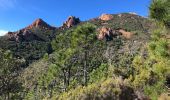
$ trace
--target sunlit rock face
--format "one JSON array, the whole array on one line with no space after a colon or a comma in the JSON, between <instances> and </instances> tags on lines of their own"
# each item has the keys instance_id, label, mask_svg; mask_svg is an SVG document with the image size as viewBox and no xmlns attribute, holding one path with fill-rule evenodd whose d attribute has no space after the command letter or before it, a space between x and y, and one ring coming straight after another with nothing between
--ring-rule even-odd
<instances>
[{"instance_id":1,"label":"sunlit rock face","mask_svg":"<svg viewBox=\"0 0 170 100\"><path fill-rule=\"evenodd\" d=\"M104 21L108 21L113 19L113 16L110 14L102 14L99 18L99 19Z\"/></svg>"},{"instance_id":2,"label":"sunlit rock face","mask_svg":"<svg viewBox=\"0 0 170 100\"><path fill-rule=\"evenodd\" d=\"M41 40L41 37L38 37L35 33L30 30L34 29L38 28L36 29L47 30L55 30L55 27L53 27L48 24L44 21L41 19L39 18L35 20L31 25L27 26L27 27L15 32L8 32L6 35L9 40L18 42L21 41L26 41L37 40Z\"/></svg>"},{"instance_id":3,"label":"sunlit rock face","mask_svg":"<svg viewBox=\"0 0 170 100\"><path fill-rule=\"evenodd\" d=\"M117 30L121 33L121 35L127 39L131 39L134 34L130 32L128 32L122 29Z\"/></svg>"},{"instance_id":4,"label":"sunlit rock face","mask_svg":"<svg viewBox=\"0 0 170 100\"><path fill-rule=\"evenodd\" d=\"M69 16L67 20L65 21L67 22L64 22L62 27L65 28L69 28L78 24L79 22L80 24L80 19L75 17L76 16Z\"/></svg>"},{"instance_id":5,"label":"sunlit rock face","mask_svg":"<svg viewBox=\"0 0 170 100\"><path fill-rule=\"evenodd\" d=\"M47 29L53 29L55 28L51 26L44 21L40 18L39 18L35 20L32 24L25 28L26 29L38 28Z\"/></svg>"},{"instance_id":6,"label":"sunlit rock face","mask_svg":"<svg viewBox=\"0 0 170 100\"><path fill-rule=\"evenodd\" d=\"M115 37L119 35L119 34L116 30L112 30L112 29L107 27L103 27L98 29L99 33L97 37L99 40L103 40L104 39L108 40L112 40L114 36Z\"/></svg>"}]
</instances>

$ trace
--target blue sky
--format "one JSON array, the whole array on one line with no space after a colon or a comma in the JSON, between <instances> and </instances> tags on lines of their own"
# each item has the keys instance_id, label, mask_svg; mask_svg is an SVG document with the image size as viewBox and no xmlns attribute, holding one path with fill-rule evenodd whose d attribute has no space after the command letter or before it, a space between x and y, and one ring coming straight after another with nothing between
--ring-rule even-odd
<instances>
[{"instance_id":1,"label":"blue sky","mask_svg":"<svg viewBox=\"0 0 170 100\"><path fill-rule=\"evenodd\" d=\"M150 1L151 0L0 0L0 36L8 31L15 31L25 27L26 26L32 23L35 19L40 18L41 18L49 24L55 26L59 26L66 20L68 16L73 15L80 18L82 20L88 20L88 19L100 16L103 13L108 13L112 14L126 12L134 12L142 16L148 17L148 9Z\"/></svg>"}]
</instances>

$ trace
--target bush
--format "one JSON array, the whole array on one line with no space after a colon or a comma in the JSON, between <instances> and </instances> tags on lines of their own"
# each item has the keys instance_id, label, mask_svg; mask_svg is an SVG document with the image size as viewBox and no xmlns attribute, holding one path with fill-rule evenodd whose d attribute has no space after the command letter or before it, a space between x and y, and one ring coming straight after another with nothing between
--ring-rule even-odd
<instances>
[{"instance_id":1,"label":"bush","mask_svg":"<svg viewBox=\"0 0 170 100\"><path fill-rule=\"evenodd\" d=\"M108 65L106 64L102 64L98 67L100 68L95 69L91 72L89 76L90 76L89 83L92 83L100 81L102 78L107 78L108 69Z\"/></svg>"},{"instance_id":2,"label":"bush","mask_svg":"<svg viewBox=\"0 0 170 100\"><path fill-rule=\"evenodd\" d=\"M51 99L64 100L100 100L98 99L107 100L132 100L136 98L136 96L133 89L125 83L124 82L124 81L118 78L112 79L114 78L111 78L107 79L107 80L96 83L89 85L86 87L78 87L75 89L71 90L68 92L62 94L62 95L53 98Z\"/></svg>"},{"instance_id":3,"label":"bush","mask_svg":"<svg viewBox=\"0 0 170 100\"><path fill-rule=\"evenodd\" d=\"M170 16L169 18L170 14L170 9L169 11L170 7L170 3L169 0L152 0L152 2L149 9L150 9L150 17L157 20L158 21L167 27L170 28L169 26L170 24Z\"/></svg>"}]
</instances>

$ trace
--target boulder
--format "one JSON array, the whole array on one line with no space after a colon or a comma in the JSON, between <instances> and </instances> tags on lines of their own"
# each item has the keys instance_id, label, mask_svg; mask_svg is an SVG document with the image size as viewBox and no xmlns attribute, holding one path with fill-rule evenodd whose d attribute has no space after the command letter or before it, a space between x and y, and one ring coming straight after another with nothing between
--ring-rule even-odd
<instances>
[{"instance_id":1,"label":"boulder","mask_svg":"<svg viewBox=\"0 0 170 100\"><path fill-rule=\"evenodd\" d=\"M113 19L113 15L109 14L103 14L98 18L101 20L105 21L112 20Z\"/></svg>"},{"instance_id":2,"label":"boulder","mask_svg":"<svg viewBox=\"0 0 170 100\"><path fill-rule=\"evenodd\" d=\"M116 31L111 29L112 28L105 27L103 27L97 30L99 30L99 33L97 37L99 40L102 40L106 38L106 40L112 40L113 38L114 37L118 35Z\"/></svg>"},{"instance_id":3,"label":"boulder","mask_svg":"<svg viewBox=\"0 0 170 100\"><path fill-rule=\"evenodd\" d=\"M134 34L130 32L128 32L122 29L117 30L119 31L121 35L127 39L131 39Z\"/></svg>"}]
</instances>

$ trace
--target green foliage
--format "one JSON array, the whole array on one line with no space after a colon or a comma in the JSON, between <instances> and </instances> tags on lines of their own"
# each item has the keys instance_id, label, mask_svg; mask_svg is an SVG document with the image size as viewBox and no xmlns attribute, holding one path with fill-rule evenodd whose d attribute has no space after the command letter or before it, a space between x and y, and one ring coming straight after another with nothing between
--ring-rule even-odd
<instances>
[{"instance_id":1,"label":"green foliage","mask_svg":"<svg viewBox=\"0 0 170 100\"><path fill-rule=\"evenodd\" d=\"M108 100L112 99L116 100L120 99L122 100L126 99L127 100L131 100L135 98L135 95L133 89L126 84L127 83L122 83L121 80L117 79L109 78L110 79L93 84L89 85L86 87L78 87L75 89L71 90L68 92L64 93L61 95L53 98L53 99L64 100L68 99L69 100L80 100L78 99L85 100L97 100L103 98L101 99ZM120 85L121 84L123 85Z\"/></svg>"},{"instance_id":2,"label":"green foliage","mask_svg":"<svg viewBox=\"0 0 170 100\"><path fill-rule=\"evenodd\" d=\"M167 6L166 5L168 4L166 4L168 0L152 0L152 2L150 6L150 17L153 18L154 18L159 21L162 21L165 16L166 16L167 12Z\"/></svg>"},{"instance_id":3,"label":"green foliage","mask_svg":"<svg viewBox=\"0 0 170 100\"><path fill-rule=\"evenodd\" d=\"M157 20L158 21L162 23L167 27L169 27L170 17L169 18L170 14L170 1L168 0L152 0L152 2L149 8L150 10L150 17Z\"/></svg>"},{"instance_id":4,"label":"green foliage","mask_svg":"<svg viewBox=\"0 0 170 100\"><path fill-rule=\"evenodd\" d=\"M102 80L107 80L108 76L111 77L115 77L115 70L120 69L122 70L118 71L117 72L117 76L121 75L124 79L125 78L129 77L132 73L133 69L131 65L134 55L136 55L139 49L134 47L131 48L135 48L134 52L129 52L129 50L124 49L123 45L125 45L123 43L127 41L123 41L121 37L117 37L113 39L113 41L106 42L97 40L96 36L97 34L96 30L96 26L93 25L88 23L83 23L83 24L76 27L72 28L65 32L58 34L55 39L51 42L54 51L55 51L48 59L49 62L52 63L60 69L57 73L59 74L55 76L52 75L50 78L46 77L51 75L44 74L45 77L41 79L41 83L47 83L42 81L48 79L50 79L50 80L45 86L50 85L50 81L57 81L58 82L56 86L54 86L53 91L53 97L55 98L56 95L60 95L60 93L65 93L59 97L61 97L68 94L69 92L68 96L61 98L64 99L68 99L70 98L75 99L79 98L77 96L79 92L84 91L93 91L93 89L97 87L93 84L99 82ZM87 83L89 88L86 90L83 89L87 87L83 87L80 85L85 85L85 82L84 77L87 78ZM116 53L123 49L124 52L128 51L128 53ZM94 90L95 91L91 93L87 92L87 94L93 95L98 90ZM129 47L130 47L132 41L127 42ZM109 90L110 86L109 88L110 83L105 86L109 85L107 91L111 91L113 90ZM120 90L120 88L115 88L117 89L113 91L119 90ZM106 92L106 91L102 92L99 96L100 98L102 93ZM110 59L111 63L107 63ZM83 97L87 95L83 92L84 96ZM112 67L116 65L116 68ZM40 84L40 90L42 86ZM50 96L46 96L45 98L47 97L48 98ZM108 92L105 95L111 92ZM108 53L108 57L106 57L107 55ZM76 88L76 90L72 89ZM130 21L130 19L127 20ZM102 81L101 84L103 84ZM76 92L73 91L78 91Z\"/></svg>"},{"instance_id":5,"label":"green foliage","mask_svg":"<svg viewBox=\"0 0 170 100\"><path fill-rule=\"evenodd\" d=\"M108 74L108 65L106 64L102 64L98 67L100 68L95 69L91 72L89 76L90 76L89 83L93 83L98 82L103 78L107 78Z\"/></svg>"},{"instance_id":6,"label":"green foliage","mask_svg":"<svg viewBox=\"0 0 170 100\"><path fill-rule=\"evenodd\" d=\"M149 46L150 54L151 52L152 56L160 57L165 58L165 57L169 57L168 47L168 43L167 40L163 39L159 39L159 41L155 41L150 43Z\"/></svg>"},{"instance_id":7,"label":"green foliage","mask_svg":"<svg viewBox=\"0 0 170 100\"><path fill-rule=\"evenodd\" d=\"M48 60L49 56L48 53L45 53L43 57L44 60Z\"/></svg>"},{"instance_id":8,"label":"green foliage","mask_svg":"<svg viewBox=\"0 0 170 100\"><path fill-rule=\"evenodd\" d=\"M161 31L163 30L158 29L156 31L155 29L152 33L151 38L153 41L158 41L161 37L162 32Z\"/></svg>"},{"instance_id":9,"label":"green foliage","mask_svg":"<svg viewBox=\"0 0 170 100\"><path fill-rule=\"evenodd\" d=\"M150 97L151 97L152 100L157 100L161 93L167 92L165 91L167 90L163 87L165 87L164 84L165 81L163 80L164 81L160 80L159 81L158 83L151 86L149 85L144 86L144 93Z\"/></svg>"},{"instance_id":10,"label":"green foliage","mask_svg":"<svg viewBox=\"0 0 170 100\"><path fill-rule=\"evenodd\" d=\"M22 65L24 62L24 60L17 59L13 58L13 57L10 51L4 51L0 49L0 67L1 65L0 70L0 97L1 95L0 99L8 99L8 100L15 97L21 90L22 92L22 85L17 78L17 77L19 74L20 69Z\"/></svg>"},{"instance_id":11,"label":"green foliage","mask_svg":"<svg viewBox=\"0 0 170 100\"><path fill-rule=\"evenodd\" d=\"M0 44L1 47L12 50L15 56L25 58L28 63L31 63L28 68L24 69L20 76L24 84L23 84L26 89L22 92L26 94L25 99L28 100L52 99L59 99L64 100L71 99L75 100L76 99L119 99L123 100L125 99L130 100L135 98L134 87L130 87L135 85L135 89L139 89L137 87L145 88L146 93L148 95L152 95L151 92L150 81L152 81L152 78L155 79L153 83L155 87L159 88L162 86L157 83L165 74L169 73L167 66L170 62L166 60L161 62L160 58L155 60L160 62L159 63L149 64L152 62L151 57L145 59L141 56L134 57L140 52L140 50L144 44L140 45L140 43L145 43L148 41L149 33L143 34L144 31L148 31L151 25L151 22L148 22L148 20L139 16L125 13L120 15L113 15L113 20L108 21L104 21L97 19L90 21L90 23L83 22L77 26L62 30L61 28L54 30L35 29L31 30L39 39L37 40L18 42L4 40L6 44ZM141 32L140 35L136 33L136 37L131 40L125 40L120 36L115 36L112 41L107 41L107 42L103 40L99 41L97 37L98 32L96 32L96 28L100 27L105 26L116 30L121 28L130 31ZM161 36L158 31L153 38L154 42L150 45L150 50L155 52L149 52L149 56L154 55L153 57L161 58L160 57L167 59L168 55L164 55L167 50L167 41L159 41ZM154 94L160 94L156 90ZM2 38L0 42L5 43ZM128 77L128 84L125 83ZM39 60L33 63L34 60ZM144 87L145 84L149 87ZM52 49L54 51L51 55ZM152 71L154 74L152 77ZM121 77L118 80L117 77ZM40 61L39 59L43 57ZM96 26L92 25L95 24Z\"/></svg>"},{"instance_id":12,"label":"green foliage","mask_svg":"<svg viewBox=\"0 0 170 100\"><path fill-rule=\"evenodd\" d=\"M34 96L35 95L33 91L29 91L25 97L24 100L34 100L35 99Z\"/></svg>"}]
</instances>

